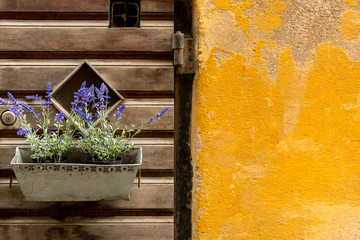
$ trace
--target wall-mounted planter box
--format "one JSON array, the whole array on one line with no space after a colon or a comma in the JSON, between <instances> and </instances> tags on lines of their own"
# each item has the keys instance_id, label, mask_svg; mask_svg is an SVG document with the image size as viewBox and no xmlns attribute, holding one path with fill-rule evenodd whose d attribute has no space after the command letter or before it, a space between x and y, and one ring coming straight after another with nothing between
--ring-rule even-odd
<instances>
[{"instance_id":1,"label":"wall-mounted planter box","mask_svg":"<svg viewBox=\"0 0 360 240\"><path fill-rule=\"evenodd\" d=\"M17 147L15 156L11 162L12 167L26 200L33 201L91 201L121 199L125 200L129 200L129 194L140 165L142 164L142 149L139 147L135 147L128 152L122 155L122 164L105 165L80 163L84 161L89 156L78 149L67 155L69 162L76 162L74 163L33 163L30 158L31 152L30 147Z\"/></svg>"}]
</instances>

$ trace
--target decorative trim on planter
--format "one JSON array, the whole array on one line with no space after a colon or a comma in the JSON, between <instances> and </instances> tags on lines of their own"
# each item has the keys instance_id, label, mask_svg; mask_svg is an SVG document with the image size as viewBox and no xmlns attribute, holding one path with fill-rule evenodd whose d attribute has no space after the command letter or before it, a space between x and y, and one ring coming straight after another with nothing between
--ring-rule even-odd
<instances>
[{"instance_id":1,"label":"decorative trim on planter","mask_svg":"<svg viewBox=\"0 0 360 240\"><path fill-rule=\"evenodd\" d=\"M98 166L93 166L86 164L86 166L78 165L79 166L74 165L68 166L53 164L41 164L37 165L29 165L17 166L18 171L53 171L74 172L101 172L105 173L116 172L131 172L135 171L135 167L133 166L128 166L124 167L120 166L102 166L96 167Z\"/></svg>"}]
</instances>

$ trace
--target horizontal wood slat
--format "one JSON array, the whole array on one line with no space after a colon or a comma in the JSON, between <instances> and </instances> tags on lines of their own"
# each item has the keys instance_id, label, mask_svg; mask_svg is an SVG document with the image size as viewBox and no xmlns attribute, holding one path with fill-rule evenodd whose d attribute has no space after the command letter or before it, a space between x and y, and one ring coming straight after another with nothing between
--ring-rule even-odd
<instances>
[{"instance_id":1,"label":"horizontal wood slat","mask_svg":"<svg viewBox=\"0 0 360 240\"><path fill-rule=\"evenodd\" d=\"M55 59L53 58L62 59L70 59L68 58L79 59L97 58L102 59L155 59L153 60L162 59L172 59L172 52L162 52L140 51L109 51L105 52L97 51L88 52L80 51L73 51L69 52L65 51L53 51L49 52L35 51L0 51L0 59L34 59L38 58L43 59Z\"/></svg>"},{"instance_id":2,"label":"horizontal wood slat","mask_svg":"<svg viewBox=\"0 0 360 240\"><path fill-rule=\"evenodd\" d=\"M145 141L147 139L134 139L134 144L143 148L143 160L142 169L143 171L150 170L159 170L174 169L174 157L173 152L174 150L172 142L164 139L163 144L158 143L162 141L153 142L153 139L149 139ZM15 148L18 146L27 146L28 144L25 140L25 138L13 139L9 139L7 144L7 139L3 138L0 144L1 153L0 160L0 169L10 169L10 162L14 156L15 152Z\"/></svg>"},{"instance_id":3,"label":"horizontal wood slat","mask_svg":"<svg viewBox=\"0 0 360 240\"><path fill-rule=\"evenodd\" d=\"M6 209L10 210L11 209L16 210L20 213L22 210L36 210L40 212L43 211L42 215L51 214L45 212L53 210L59 215L61 211L69 211L69 214L81 216L82 214L86 215L90 215L91 211L95 215L120 215L126 213L119 210L140 210L144 212L147 211L150 216L153 209L171 211L173 207L173 201L174 189L172 183L163 183L159 180L160 183L156 183L156 179L149 182L148 184L144 177L140 189L135 182L130 193L130 201L122 200L101 201L93 202L49 202L25 201L19 185L15 183L10 190L8 181L0 183L0 213ZM114 210L114 213L108 212L109 209ZM29 214L25 211L24 211L24 214ZM128 213L132 215L136 213Z\"/></svg>"},{"instance_id":4,"label":"horizontal wood slat","mask_svg":"<svg viewBox=\"0 0 360 240\"><path fill-rule=\"evenodd\" d=\"M108 27L109 23L108 20L44 20L18 20L14 19L8 20L0 20L0 27ZM148 20L147 20L143 20L139 23L141 28L157 28L161 27L161 28L165 27L173 29L174 26L173 21Z\"/></svg>"},{"instance_id":5,"label":"horizontal wood slat","mask_svg":"<svg viewBox=\"0 0 360 240\"><path fill-rule=\"evenodd\" d=\"M110 240L124 239L139 240L168 240L173 239L173 221L171 216L167 217L109 217L103 218L99 217L94 218L65 217L61 219L49 217L12 217L0 220L0 235L2 240L31 239L35 236L37 240L62 240L66 239L73 240L93 240L97 239Z\"/></svg>"},{"instance_id":6,"label":"horizontal wood slat","mask_svg":"<svg viewBox=\"0 0 360 240\"><path fill-rule=\"evenodd\" d=\"M102 13L106 13L109 11L109 7L110 1L108 0L60 0L54 1L32 0L0 0L0 12L48 12L52 13L65 12L72 12L70 13L79 12ZM174 12L174 0L141 0L140 4L141 8L141 12Z\"/></svg>"},{"instance_id":7,"label":"horizontal wood slat","mask_svg":"<svg viewBox=\"0 0 360 240\"><path fill-rule=\"evenodd\" d=\"M21 224L25 225L44 224L58 225L58 224L66 226L67 225L74 225L74 223L85 225L100 224L107 225L120 224L118 223L129 224L136 223L140 224L161 223L167 223L171 224L174 222L173 217L169 216L160 216L156 217L152 216L124 216L102 217L91 218L83 217L71 216L63 218L55 218L50 216L48 217L43 217L39 216L39 217L34 216L30 218L29 217L13 216L15 217L4 218L0 218L0 225L4 226L12 224Z\"/></svg>"},{"instance_id":8,"label":"horizontal wood slat","mask_svg":"<svg viewBox=\"0 0 360 240\"><path fill-rule=\"evenodd\" d=\"M27 52L69 52L73 51L78 52L91 52L95 51L102 52L143 52L171 52L171 34L174 32L170 29L150 29L128 28L76 28L47 27L43 28L1 28L0 41L0 55L7 51L12 52L24 51Z\"/></svg>"},{"instance_id":9,"label":"horizontal wood slat","mask_svg":"<svg viewBox=\"0 0 360 240\"><path fill-rule=\"evenodd\" d=\"M123 129L126 126L130 126L131 124L135 124L135 128L139 127L148 122L151 117L156 118L156 114L162 110L165 106L170 106L170 109L161 118L161 120L156 119L156 121L148 126L146 130L173 130L174 114L173 116L174 110L171 106L173 106L173 102L171 99L143 100L138 100L124 99L121 104L127 105L123 113L122 118L119 122L119 128ZM18 130L21 128L20 121L16 121L15 125L7 126L0 122L0 130ZM36 125L36 120L31 114L27 113L28 115L27 120L35 129ZM29 105L34 108L35 112L41 113L42 107L38 104L30 104ZM116 112L116 108L110 115L109 120L115 123L115 117L113 116ZM58 112L56 108L52 106L50 110L53 112L51 119L56 116L54 114ZM2 105L0 107L0 113L1 113L9 108ZM49 128L55 129L53 121ZM28 101L23 101L26 99L19 99L17 100L22 101L29 103ZM6 99L5 96L0 96Z\"/></svg>"},{"instance_id":10,"label":"horizontal wood slat","mask_svg":"<svg viewBox=\"0 0 360 240\"><path fill-rule=\"evenodd\" d=\"M120 91L173 91L174 69L170 66L94 66L103 77L116 89ZM49 81L55 86L68 76L77 66L1 66L0 62L0 87L1 91L20 91L44 89Z\"/></svg>"},{"instance_id":11,"label":"horizontal wood slat","mask_svg":"<svg viewBox=\"0 0 360 240\"><path fill-rule=\"evenodd\" d=\"M106 12L57 12L53 13L49 12L0 12L0 19L6 19L39 20L108 20L108 13ZM140 15L140 21L145 20L173 20L174 16L173 12L142 12Z\"/></svg>"},{"instance_id":12,"label":"horizontal wood slat","mask_svg":"<svg viewBox=\"0 0 360 240\"><path fill-rule=\"evenodd\" d=\"M61 13L53 12L0 12L0 19L7 19L30 20L107 20L108 18L108 13L106 12L59 12Z\"/></svg>"},{"instance_id":13,"label":"horizontal wood slat","mask_svg":"<svg viewBox=\"0 0 360 240\"><path fill-rule=\"evenodd\" d=\"M90 64L96 68L103 66L109 66L120 67L124 66L141 67L155 67L157 66L162 67L166 67L173 66L173 60L165 60L161 59L157 60L137 59L133 60L115 59L86 59ZM61 67L68 66L77 67L84 60L74 59L0 59L0 66L37 66L42 67L47 66L51 67L52 66L57 66Z\"/></svg>"},{"instance_id":14,"label":"horizontal wood slat","mask_svg":"<svg viewBox=\"0 0 360 240\"><path fill-rule=\"evenodd\" d=\"M78 224L68 225L53 225L49 224L41 225L22 225L22 224L7 226L0 226L0 234L5 237L1 240L30 239L35 235L37 240L58 240L69 239L74 240L93 239L91 240L100 239L106 240L117 239L123 239L140 240L144 239L151 240L170 240L174 238L173 229L173 224L153 223L152 224L138 225L139 224L126 225L120 224L106 225L96 224L83 226Z\"/></svg>"},{"instance_id":15,"label":"horizontal wood slat","mask_svg":"<svg viewBox=\"0 0 360 240\"><path fill-rule=\"evenodd\" d=\"M171 209L113 209L103 209L99 210L85 209L59 209L61 210L53 209L48 209L39 211L38 209L0 209L0 213L3 217L20 216L46 216L59 217L61 218L69 216L99 217L122 216L173 216L173 210Z\"/></svg>"}]
</instances>

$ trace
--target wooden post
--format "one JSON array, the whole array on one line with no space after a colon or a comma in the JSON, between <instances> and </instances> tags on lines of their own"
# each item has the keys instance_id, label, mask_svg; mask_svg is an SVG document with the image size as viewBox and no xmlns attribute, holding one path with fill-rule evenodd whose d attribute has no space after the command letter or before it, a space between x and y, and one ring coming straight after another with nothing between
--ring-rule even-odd
<instances>
[{"instance_id":1,"label":"wooden post","mask_svg":"<svg viewBox=\"0 0 360 240\"><path fill-rule=\"evenodd\" d=\"M175 124L174 129L175 151L175 195L174 204L174 239L179 240L186 240L192 238L192 185L192 179L193 175L192 162L190 143L191 123L192 89L194 74L180 74L175 69ZM192 38L192 0L175 0L174 8L174 30L183 32L186 38Z\"/></svg>"}]
</instances>

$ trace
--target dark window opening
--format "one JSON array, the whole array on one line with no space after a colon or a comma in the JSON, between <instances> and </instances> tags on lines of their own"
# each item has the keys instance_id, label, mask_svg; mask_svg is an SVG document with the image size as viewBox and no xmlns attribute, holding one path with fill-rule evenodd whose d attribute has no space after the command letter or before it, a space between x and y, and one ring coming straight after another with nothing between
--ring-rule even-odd
<instances>
[{"instance_id":1,"label":"dark window opening","mask_svg":"<svg viewBox=\"0 0 360 240\"><path fill-rule=\"evenodd\" d=\"M131 0L123 1L111 0L110 9L110 27L140 27L140 0Z\"/></svg>"}]
</instances>

